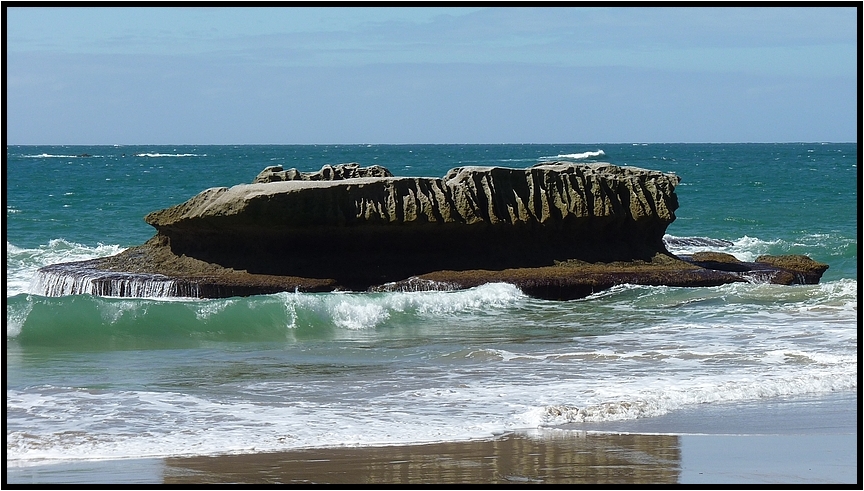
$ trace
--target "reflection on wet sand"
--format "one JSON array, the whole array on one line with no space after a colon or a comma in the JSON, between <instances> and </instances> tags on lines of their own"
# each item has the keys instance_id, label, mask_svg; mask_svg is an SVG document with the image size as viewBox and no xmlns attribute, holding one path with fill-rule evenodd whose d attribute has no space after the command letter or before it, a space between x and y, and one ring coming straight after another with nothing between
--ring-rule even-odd
<instances>
[{"instance_id":1,"label":"reflection on wet sand","mask_svg":"<svg viewBox=\"0 0 864 491\"><path fill-rule=\"evenodd\" d=\"M207 457L167 458L163 477L165 483L290 483L294 482L329 483L504 483L508 482L549 483L677 483L680 471L680 439L674 435L612 434L593 434L571 431L545 431L528 434L512 434L494 440L443 443L405 446L315 449L273 453Z\"/></svg>"}]
</instances>

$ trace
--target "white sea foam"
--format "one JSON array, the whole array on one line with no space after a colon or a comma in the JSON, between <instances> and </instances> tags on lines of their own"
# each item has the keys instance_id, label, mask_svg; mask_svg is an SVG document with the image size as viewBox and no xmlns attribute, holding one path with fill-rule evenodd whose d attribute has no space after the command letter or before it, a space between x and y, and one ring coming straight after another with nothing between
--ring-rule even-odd
<instances>
[{"instance_id":1,"label":"white sea foam","mask_svg":"<svg viewBox=\"0 0 864 491\"><path fill-rule=\"evenodd\" d=\"M722 252L730 254L742 261L753 262L759 255L768 254L771 250L781 248L787 243L780 239L768 241L762 239L745 236L728 241L717 239L694 237L677 237L666 234L664 240L670 252L674 254L685 255L709 251Z\"/></svg>"},{"instance_id":2,"label":"white sea foam","mask_svg":"<svg viewBox=\"0 0 864 491\"><path fill-rule=\"evenodd\" d=\"M791 240L776 239L772 240L766 240L755 237L745 236L730 240L702 237L678 237L666 233L664 240L668 250L674 254L689 255L697 252L714 251L728 253L743 261L754 261L759 255L768 254L801 254L810 255L817 251L823 254L827 252L841 256L848 255L857 248L857 240L853 237L845 237L834 234L806 234Z\"/></svg>"},{"instance_id":3,"label":"white sea foam","mask_svg":"<svg viewBox=\"0 0 864 491\"><path fill-rule=\"evenodd\" d=\"M130 458L260 452L324 446L402 444L484 438L507 431L589 422L614 421L657 416L702 404L740 402L857 390L857 313L838 309L805 319L795 311L819 295L842 302L854 297L854 280L798 287L738 284L700 290L645 287L631 287L592 302L545 302L549 309L531 308L532 315L542 315L548 329L578 329L578 314L597 308L592 318L602 318L605 309L629 311L628 327L599 336L576 336L571 343L534 341L482 346L443 353L424 348L422 361L378 369L384 358L400 358L396 344L345 352L345 371L318 376L262 376L230 382L237 390L188 393L47 387L7 391L7 465L44 461ZM511 318L523 309L511 309L527 300L512 286L500 284L465 291L369 294L280 294L261 297L250 304L261 308L280 302L292 306L300 326L312 316L346 329L371 329L400 314L451 316L456 323L505 308ZM207 319L246 299L189 302ZM114 309L102 315L117 318L138 313L145 300L107 301ZM670 315L667 304L683 295L696 299ZM315 347L309 344L285 359L307 366L301 357ZM364 355L377 375L363 374L365 364L351 365ZM757 308L752 307L785 291L789 296ZM638 327L639 309L652 319L646 327ZM730 324L726 311L744 308ZM27 312L7 312L7 317L25 317Z\"/></svg>"},{"instance_id":4,"label":"white sea foam","mask_svg":"<svg viewBox=\"0 0 864 491\"><path fill-rule=\"evenodd\" d=\"M97 155L91 155L87 154L75 155L57 154L53 154L41 153L43 154L29 155L24 155L20 157L27 158L73 158L96 157L100 157Z\"/></svg>"},{"instance_id":5,"label":"white sea foam","mask_svg":"<svg viewBox=\"0 0 864 491\"><path fill-rule=\"evenodd\" d=\"M63 239L52 239L48 244L33 248L23 248L15 246L7 241L6 258L6 296L10 297L22 293L32 293L30 286L39 268L53 264L76 261L81 261L118 254L125 249L117 245L111 245L99 244L95 246L88 246L67 241Z\"/></svg>"},{"instance_id":6,"label":"white sea foam","mask_svg":"<svg viewBox=\"0 0 864 491\"><path fill-rule=\"evenodd\" d=\"M152 158L165 157L205 157L208 155L204 154L184 153L180 154L174 153L175 154L152 153L139 153L134 156L141 157L148 157Z\"/></svg>"},{"instance_id":7,"label":"white sea foam","mask_svg":"<svg viewBox=\"0 0 864 491\"><path fill-rule=\"evenodd\" d=\"M560 154L555 156L550 156L540 157L540 160L556 160L560 159L569 160L579 160L590 159L598 157L601 157L606 155L603 150L599 149L595 151L590 151L579 153L564 154Z\"/></svg>"},{"instance_id":8,"label":"white sea foam","mask_svg":"<svg viewBox=\"0 0 864 491\"><path fill-rule=\"evenodd\" d=\"M442 316L456 313L481 312L507 307L525 298L524 294L514 285L503 283L491 283L470 289L455 291L419 291L376 293L341 293L321 294L283 293L275 295L285 303L289 327L297 327L304 322L308 324L324 322L341 328L355 330L372 329L384 323L393 315L406 312L421 316Z\"/></svg>"},{"instance_id":9,"label":"white sea foam","mask_svg":"<svg viewBox=\"0 0 864 491\"><path fill-rule=\"evenodd\" d=\"M343 387L336 399L318 399L313 393L335 390L327 380L308 387L292 382L258 382L247 385L248 398L221 399L217 396L145 391L110 392L50 387L25 392L10 390L7 394L7 423L16 428L25 427L26 419L37 414L43 424L28 431L13 429L7 432L7 464L52 460L110 459L277 451L309 447L356 445L383 445L487 438L502 432L583 422L615 421L657 416L694 405L723 402L747 402L766 398L857 390L857 375L855 362L839 366L835 362L809 369L809 363L795 365L807 369L793 372L704 374L680 378L639 376L584 378L553 377L515 384L502 381L449 385L439 380L411 389L369 396L364 385ZM105 425L104 421L124 421L124 432ZM267 395L273 402L257 399L256 394ZM394 386L405 385L393 379Z\"/></svg>"},{"instance_id":10,"label":"white sea foam","mask_svg":"<svg viewBox=\"0 0 864 491\"><path fill-rule=\"evenodd\" d=\"M590 402L582 406L571 404L553 404L532 408L524 413L525 421L539 425L557 425L578 422L593 422L616 421L659 416L690 406L713 403L745 402L763 399L857 390L857 374L848 370L836 375L823 370L821 372L795 375L758 378L747 380L698 379L672 387L659 386L642 389L637 398L610 395L605 402Z\"/></svg>"}]
</instances>

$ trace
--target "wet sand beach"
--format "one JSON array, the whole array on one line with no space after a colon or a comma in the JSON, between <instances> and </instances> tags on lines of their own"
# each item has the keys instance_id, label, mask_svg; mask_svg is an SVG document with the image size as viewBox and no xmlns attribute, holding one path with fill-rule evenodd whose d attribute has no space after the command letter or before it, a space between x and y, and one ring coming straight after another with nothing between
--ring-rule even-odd
<instances>
[{"instance_id":1,"label":"wet sand beach","mask_svg":"<svg viewBox=\"0 0 864 491\"><path fill-rule=\"evenodd\" d=\"M574 424L567 428L536 430L508 434L489 440L378 447L344 447L255 454L80 462L6 468L8 483L119 483L168 484L218 483L379 483L468 483L685 484L708 483L856 484L861 482L858 454L858 400L854 392L757 404L714 405L689 409L662 417L600 424ZM671 433L670 424L679 429Z\"/></svg>"},{"instance_id":2,"label":"wet sand beach","mask_svg":"<svg viewBox=\"0 0 864 491\"><path fill-rule=\"evenodd\" d=\"M490 441L451 442L423 445L367 448L341 448L215 458L170 459L166 461L165 483L230 482L289 483L508 483L631 483L635 482L676 483L679 475L680 445L676 436L662 435L597 435L578 432L562 432L536 437L514 434Z\"/></svg>"}]
</instances>

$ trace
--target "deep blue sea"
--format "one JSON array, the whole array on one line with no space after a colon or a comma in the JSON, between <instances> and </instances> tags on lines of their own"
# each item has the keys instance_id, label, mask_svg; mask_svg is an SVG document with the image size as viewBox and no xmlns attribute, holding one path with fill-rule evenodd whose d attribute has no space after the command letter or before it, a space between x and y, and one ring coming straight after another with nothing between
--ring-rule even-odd
<instances>
[{"instance_id":1,"label":"deep blue sea","mask_svg":"<svg viewBox=\"0 0 864 491\"><path fill-rule=\"evenodd\" d=\"M670 417L701 405L772 404L781 399L857 393L858 372L858 144L794 143L790 144L331 145L294 146L9 146L6 150L5 228L6 236L6 468L70 461L261 452L340 445L383 445L487 438L513 430L574 427L581 423ZM448 292L280 294L210 300L73 296L47 298L31 292L31 281L39 266L114 254L147 240L156 232L143 221L143 215L184 201L206 188L251 182L264 167L274 165L314 172L323 165L350 162L388 167L396 176L442 176L451 168L466 165L526 167L548 160L600 161L677 173L683 179L677 190L680 206L666 238L673 254L715 249L749 261L761 254L804 254L831 265L818 286L739 284L710 288L678 288L623 285L581 300L559 302L531 299L509 284L490 284L469 290Z\"/></svg>"}]
</instances>

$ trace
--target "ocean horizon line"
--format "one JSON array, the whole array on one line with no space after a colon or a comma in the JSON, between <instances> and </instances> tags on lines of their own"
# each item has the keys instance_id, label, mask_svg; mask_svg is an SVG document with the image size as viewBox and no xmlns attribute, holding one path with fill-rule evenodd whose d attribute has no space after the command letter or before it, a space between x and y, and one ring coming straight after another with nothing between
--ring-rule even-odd
<instances>
[{"instance_id":1,"label":"ocean horizon line","mask_svg":"<svg viewBox=\"0 0 864 491\"><path fill-rule=\"evenodd\" d=\"M519 145L641 145L719 145L742 144L857 144L857 141L801 141L740 141L682 142L622 141L614 142L610 141L606 142L515 142L477 143L465 142L435 143L407 142L399 143L365 142L309 143L20 143L7 143L6 147L48 146L55 147L91 147L98 146L111 147L155 145L160 146L336 146L340 145L351 146L377 145L384 146L410 146L414 145L437 146L459 145L466 146Z\"/></svg>"}]
</instances>

